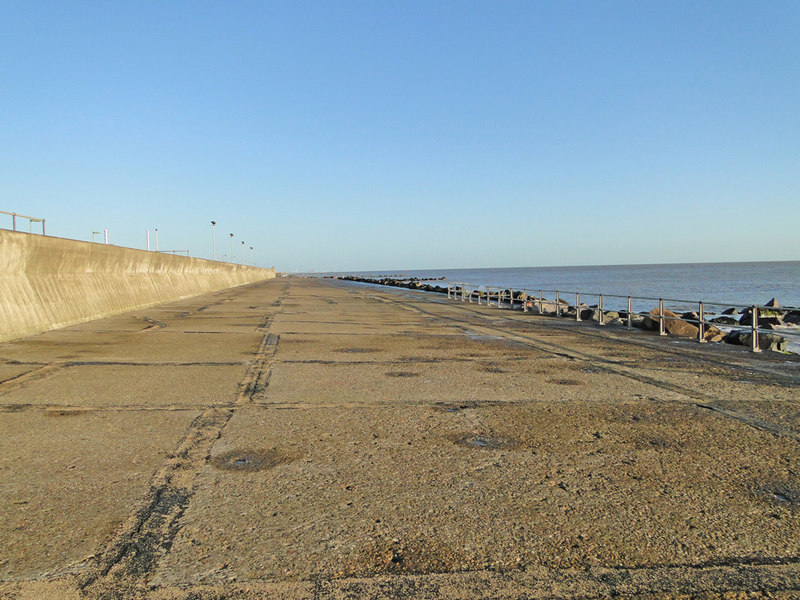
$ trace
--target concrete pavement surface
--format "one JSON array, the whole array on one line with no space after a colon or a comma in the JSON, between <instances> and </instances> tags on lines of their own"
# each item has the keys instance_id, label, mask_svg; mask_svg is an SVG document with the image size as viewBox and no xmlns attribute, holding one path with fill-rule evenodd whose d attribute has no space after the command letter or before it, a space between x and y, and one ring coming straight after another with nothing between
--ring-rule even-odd
<instances>
[{"instance_id":1,"label":"concrete pavement surface","mask_svg":"<svg viewBox=\"0 0 800 600\"><path fill-rule=\"evenodd\" d=\"M165 599L277 598L794 598L800 595L800 362L796 356L749 353L741 347L715 346L447 300L439 295L337 281L288 278L258 283L0 344L0 598L142 598Z\"/></svg>"}]
</instances>

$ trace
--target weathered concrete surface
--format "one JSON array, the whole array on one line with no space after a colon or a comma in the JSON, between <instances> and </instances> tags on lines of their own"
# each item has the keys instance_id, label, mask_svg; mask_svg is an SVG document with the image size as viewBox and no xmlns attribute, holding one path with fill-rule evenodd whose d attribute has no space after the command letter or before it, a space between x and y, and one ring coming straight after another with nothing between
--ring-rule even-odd
<instances>
[{"instance_id":1,"label":"weathered concrete surface","mask_svg":"<svg viewBox=\"0 0 800 600\"><path fill-rule=\"evenodd\" d=\"M796 357L750 354L740 348L711 348L640 332L616 331L448 301L438 296L353 284L291 279L258 283L0 344L0 598L600 598L792 598L800 595L800 412L797 407L800 371Z\"/></svg>"},{"instance_id":2,"label":"weathered concrete surface","mask_svg":"<svg viewBox=\"0 0 800 600\"><path fill-rule=\"evenodd\" d=\"M0 341L12 339L102 317L199 295L218 290L275 277L275 269L264 269L100 244L0 230Z\"/></svg>"}]
</instances>

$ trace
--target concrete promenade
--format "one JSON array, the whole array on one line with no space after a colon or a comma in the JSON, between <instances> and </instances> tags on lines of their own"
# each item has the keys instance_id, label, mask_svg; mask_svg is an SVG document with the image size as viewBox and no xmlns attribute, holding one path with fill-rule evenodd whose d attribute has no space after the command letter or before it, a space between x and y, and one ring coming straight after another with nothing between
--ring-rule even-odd
<instances>
[{"instance_id":1,"label":"concrete promenade","mask_svg":"<svg viewBox=\"0 0 800 600\"><path fill-rule=\"evenodd\" d=\"M437 295L335 281L273 279L0 344L0 598L306 599L383 598L800 598L800 361L797 356L749 353L742 348L691 342L450 301Z\"/></svg>"}]
</instances>

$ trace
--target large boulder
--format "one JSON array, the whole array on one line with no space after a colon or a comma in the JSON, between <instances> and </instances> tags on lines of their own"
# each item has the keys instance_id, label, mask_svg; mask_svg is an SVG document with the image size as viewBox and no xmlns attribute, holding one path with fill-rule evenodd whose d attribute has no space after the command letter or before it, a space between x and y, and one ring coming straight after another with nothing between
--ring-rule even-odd
<instances>
[{"instance_id":1,"label":"large boulder","mask_svg":"<svg viewBox=\"0 0 800 600\"><path fill-rule=\"evenodd\" d=\"M782 312L762 309L758 311L758 328L770 325L780 326L785 325ZM752 309L747 309L742 315L739 321L739 325L750 326L753 324Z\"/></svg>"},{"instance_id":2,"label":"large boulder","mask_svg":"<svg viewBox=\"0 0 800 600\"><path fill-rule=\"evenodd\" d=\"M663 312L665 331L671 335L682 337L697 338L699 331L698 327L681 319L679 315L665 308ZM659 307L650 311L649 316L645 317L646 329L659 330Z\"/></svg>"},{"instance_id":3,"label":"large boulder","mask_svg":"<svg viewBox=\"0 0 800 600\"><path fill-rule=\"evenodd\" d=\"M740 321L730 316L725 315L711 319L711 322L722 325L738 325Z\"/></svg>"},{"instance_id":4,"label":"large boulder","mask_svg":"<svg viewBox=\"0 0 800 600\"><path fill-rule=\"evenodd\" d=\"M788 324L796 324L794 325L800 324L800 310L794 310L787 313L784 317L784 322Z\"/></svg>"},{"instance_id":5,"label":"large boulder","mask_svg":"<svg viewBox=\"0 0 800 600\"><path fill-rule=\"evenodd\" d=\"M758 335L759 349L782 352L787 352L787 342L786 338L777 334L769 332L765 333L763 332ZM724 342L748 347L752 347L752 332L739 330L730 332L724 339Z\"/></svg>"},{"instance_id":6,"label":"large boulder","mask_svg":"<svg viewBox=\"0 0 800 600\"><path fill-rule=\"evenodd\" d=\"M713 326L707 326L704 330L704 337L705 341L710 342L719 342L723 341L726 336L726 334L717 328Z\"/></svg>"}]
</instances>

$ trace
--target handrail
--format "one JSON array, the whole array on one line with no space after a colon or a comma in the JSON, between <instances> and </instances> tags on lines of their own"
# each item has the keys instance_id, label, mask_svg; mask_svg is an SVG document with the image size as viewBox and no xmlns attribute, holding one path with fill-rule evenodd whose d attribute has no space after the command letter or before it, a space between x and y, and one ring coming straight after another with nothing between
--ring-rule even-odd
<instances>
[{"instance_id":1,"label":"handrail","mask_svg":"<svg viewBox=\"0 0 800 600\"><path fill-rule=\"evenodd\" d=\"M716 327L717 323L707 320L707 307L724 307L743 308L745 313L750 315L750 324L725 324L725 328L750 330L751 339L751 351L760 353L759 333L771 331L759 326L759 314L763 311L785 313L800 311L799 307L785 306L780 307L756 304L742 305L726 302L716 302L625 295L537 289L537 295L528 295L529 288L518 288L515 293L514 288L505 286L477 285L459 282L447 283L447 298L472 302L474 297L480 305L481 299L486 297L486 305L501 308L504 304L513 310L518 301L524 313L538 305L538 312L544 315L544 306L552 307L556 317L561 317L562 311L575 310L575 321L583 321L581 313L585 310L592 310L596 317L598 325L605 325L606 313L603 308L604 298L626 299L628 310L621 310L627 317L627 329L632 329L633 316L657 318L659 335L667 335L666 328L668 321L678 320L697 325L697 342L705 343L706 326ZM665 314L665 302L697 307L697 318L673 317ZM634 312L632 306L634 301L658 301L658 314ZM581 302L581 296L597 297L598 301L596 306L591 307ZM576 304L571 304L562 298L562 294L574 295ZM547 300L542 294L555 294L555 300Z\"/></svg>"},{"instance_id":2,"label":"handrail","mask_svg":"<svg viewBox=\"0 0 800 600\"><path fill-rule=\"evenodd\" d=\"M42 222L42 235L46 235L45 230L45 219L41 218L33 217L13 212L4 211L0 210L0 214L4 214L12 216L12 225L13 231L17 231L16 224L16 218L19 217L29 220L29 231L32 227L32 222Z\"/></svg>"}]
</instances>

